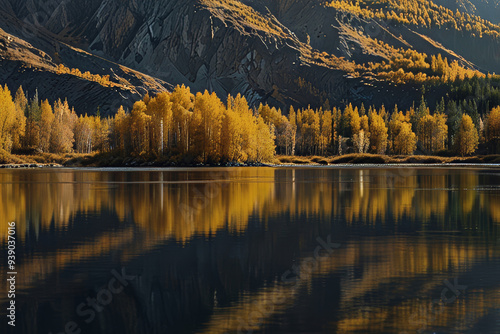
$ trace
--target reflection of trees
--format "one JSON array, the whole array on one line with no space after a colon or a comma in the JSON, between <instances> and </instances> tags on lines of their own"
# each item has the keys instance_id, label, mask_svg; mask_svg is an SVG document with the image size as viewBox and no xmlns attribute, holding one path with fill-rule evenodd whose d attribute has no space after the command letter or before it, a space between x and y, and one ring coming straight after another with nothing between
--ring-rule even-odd
<instances>
[{"instance_id":1,"label":"reflection of trees","mask_svg":"<svg viewBox=\"0 0 500 334\"><path fill-rule=\"evenodd\" d=\"M443 280L459 276L479 262L493 255L498 258L500 253L493 254L485 248L473 246L467 243L438 242L422 237L417 241L399 237L382 237L384 238L366 240L362 243L353 243L334 251L332 255L319 261L310 274L303 275L295 284L276 281L251 295L246 295L229 307L216 309L211 319L204 328L203 333L217 333L236 332L240 329L255 330L266 325L273 316L291 307L300 296L300 290L311 295L311 280L317 277L323 277L336 274L342 276L341 284L340 309L342 317L338 323L338 330L343 333L358 332L371 332L375 329L385 332L415 331L422 327L422 321L430 328L455 326L456 319L467 319L469 326L495 307L496 298L487 298L487 291L475 291L473 296L468 296L446 306L447 311L437 318L429 307L431 300L441 298L440 293L444 287ZM405 280L423 278L425 283L412 286L400 283ZM305 258L298 263L303 268L311 268L310 258ZM383 303L369 297L378 294L384 295ZM361 267L363 272L353 279L351 272ZM500 292L497 288L490 288L488 293L496 293ZM370 311L362 311L363 306Z\"/></svg>"},{"instance_id":2,"label":"reflection of trees","mask_svg":"<svg viewBox=\"0 0 500 334\"><path fill-rule=\"evenodd\" d=\"M489 209L489 212L493 221L497 223L500 223L500 196L498 195L488 196L488 200L485 201L485 207Z\"/></svg>"},{"instance_id":3,"label":"reflection of trees","mask_svg":"<svg viewBox=\"0 0 500 334\"><path fill-rule=\"evenodd\" d=\"M114 211L121 220L131 216L136 224L155 234L186 241L196 235L210 235L227 226L230 230L238 232L245 230L249 215L260 211L273 193L273 169L241 169L233 173L226 180L227 172L216 172L206 175L205 180L197 180L197 174L192 172L166 173L161 172L127 173L81 172L66 171L59 173L0 173L1 191L0 216L17 223L18 238L24 239L28 229L38 231L50 229L52 223L56 230L66 229L70 218L79 213L99 212L104 209ZM6 236L8 226L2 223L0 233Z\"/></svg>"},{"instance_id":4,"label":"reflection of trees","mask_svg":"<svg viewBox=\"0 0 500 334\"><path fill-rule=\"evenodd\" d=\"M134 297L120 296L120 305L113 309L108 324L118 319L135 319L134 312L145 312L153 323L159 322L168 327L197 309L212 315L207 325L213 333L240 325L231 320L258 309L271 310L262 315L267 319L293 304L300 295L312 290L314 278L341 274L342 293L338 304L342 310L339 325L344 332L369 330L366 319L379 319L382 332L391 326L405 331L417 325L408 324L407 317L428 304L428 299L416 297L439 295L442 282L488 258L498 258L498 254L470 239L466 242L434 240L427 234L413 240L388 236L349 243L321 264L312 275L293 288L285 286L277 279L297 255L315 249L310 241L339 225L346 229L355 224L369 231L381 224L388 228L411 227L410 231L457 230L464 216L472 217L476 229L487 231L493 238L497 232L490 222L500 222L500 198L496 192L477 190L481 183L493 183L473 172L456 172L448 170L408 170L403 173L388 169L294 169L242 168L209 172L201 170L188 171L104 172L64 170L60 172L0 172L0 216L17 222L19 239L54 231L67 234L85 232L77 244L62 244L29 257L20 266L19 291L33 290L54 274L76 264L113 253L123 264L150 257L145 255L176 240L181 250L169 251L168 259L148 262L141 286L136 288ZM433 325L440 327L474 306L478 318L491 306L491 298L485 298L489 289L452 306ZM368 315L354 312L372 293L383 293L388 285L408 297L391 305L374 304ZM86 232L76 217L99 214L103 212L113 213L121 221L122 227L115 231L107 226L91 225ZM245 237L235 246L209 246L196 244L220 234ZM417 291L402 291L397 282L401 279L424 279L428 283L420 285ZM280 306L273 307L268 302L285 295ZM6 224L0 224L0 235L7 235ZM284 241L282 231L292 232ZM440 223L436 226L429 226L430 219ZM221 308L214 304L216 299L221 299ZM224 244L228 240L222 239L215 243ZM265 287L254 289L265 281ZM181 304L187 308L178 311ZM217 288L210 286L215 280Z\"/></svg>"},{"instance_id":5,"label":"reflection of trees","mask_svg":"<svg viewBox=\"0 0 500 334\"><path fill-rule=\"evenodd\" d=\"M337 216L348 222L371 224L377 221L393 220L397 222L404 217L426 221L433 216L441 220L458 212L464 215L477 214L479 209L496 222L500 221L498 195L475 191L479 181L477 173L472 172L452 173L444 169L416 171L381 170L283 169L254 169L248 168L201 173L197 171L120 173L77 171L15 173L0 173L1 191L0 215L7 221L16 220L18 228L18 238L24 238L28 230L38 233L53 226L56 230L66 229L70 219L77 213L89 213L108 210L117 214L121 220L131 217L136 224L155 234L185 242L196 235L208 236L226 228L234 232L245 231L249 216L256 214L264 217L287 211L293 217L301 215ZM6 235L7 225L1 224L0 234ZM458 194L450 193L450 189L458 189Z\"/></svg>"}]
</instances>

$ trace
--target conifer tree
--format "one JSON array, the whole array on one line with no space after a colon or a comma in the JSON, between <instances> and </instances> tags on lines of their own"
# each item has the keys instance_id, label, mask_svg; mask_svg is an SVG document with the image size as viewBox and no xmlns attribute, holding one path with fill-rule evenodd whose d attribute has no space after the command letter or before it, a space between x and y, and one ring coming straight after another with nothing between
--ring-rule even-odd
<instances>
[{"instance_id":1,"label":"conifer tree","mask_svg":"<svg viewBox=\"0 0 500 334\"><path fill-rule=\"evenodd\" d=\"M26 114L26 127L24 141L24 147L28 149L35 149L39 146L40 134L39 123L41 115L41 112L38 95L38 91L36 91L35 95L27 106L25 110Z\"/></svg>"}]
</instances>

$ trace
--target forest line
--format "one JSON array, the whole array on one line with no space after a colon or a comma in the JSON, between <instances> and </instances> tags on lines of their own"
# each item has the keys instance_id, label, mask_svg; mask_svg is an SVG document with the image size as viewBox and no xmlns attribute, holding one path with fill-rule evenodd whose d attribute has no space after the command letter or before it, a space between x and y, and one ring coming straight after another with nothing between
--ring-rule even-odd
<instances>
[{"instance_id":1,"label":"forest line","mask_svg":"<svg viewBox=\"0 0 500 334\"><path fill-rule=\"evenodd\" d=\"M411 155L415 153L443 155L454 154L464 156L475 154L480 146L482 151L489 153L499 153L500 144L500 107L488 108L487 112L479 113L476 102L441 100L434 109L428 107L423 96L420 105L401 112L396 105L389 111L382 104L381 108L347 105L343 108L334 107L295 109L291 106L286 116L280 109L262 104L256 108L251 108L245 98L238 94L235 98L229 95L225 104L215 93L208 92L193 94L188 87L178 86L171 92L163 92L153 97L147 95L128 111L121 107L113 117L102 117L98 114L78 116L66 101L58 100L51 104L48 100L40 101L37 94L29 101L21 86L13 97L7 86L0 87L0 149L7 153L77 153L110 152L114 155L138 157L145 160L159 160L182 161L188 163L221 163L234 162L249 163L272 162L276 154L291 155L315 155L328 156L352 153L370 153L386 155Z\"/></svg>"}]
</instances>

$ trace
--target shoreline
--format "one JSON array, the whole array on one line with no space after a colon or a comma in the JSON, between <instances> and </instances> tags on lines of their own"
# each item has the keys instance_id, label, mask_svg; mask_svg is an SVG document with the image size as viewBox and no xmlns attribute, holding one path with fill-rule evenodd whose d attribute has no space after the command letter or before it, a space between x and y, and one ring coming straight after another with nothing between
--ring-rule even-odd
<instances>
[{"instance_id":1,"label":"shoreline","mask_svg":"<svg viewBox=\"0 0 500 334\"><path fill-rule=\"evenodd\" d=\"M121 170L125 169L139 171L164 170L185 170L208 169L246 168L270 168L281 169L292 168L315 169L400 169L404 168L410 169L414 168L425 169L437 169L441 168L450 169L476 169L480 168L495 169L500 169L500 164L482 163L453 163L431 164L409 164L377 164L368 163L364 164L333 164L329 165L313 164L272 164L252 165L228 166L222 165L218 166L214 165L192 166L136 166L132 167L128 166L77 166L79 165L66 166L55 164L38 164L34 166L22 164L14 164L0 165L0 170L46 170L50 169L73 170Z\"/></svg>"},{"instance_id":2,"label":"shoreline","mask_svg":"<svg viewBox=\"0 0 500 334\"><path fill-rule=\"evenodd\" d=\"M366 154L350 154L339 156L324 157L320 156L276 156L273 162L263 163L237 163L197 164L167 161L150 161L138 158L128 157L115 157L108 154L69 154L63 155L41 154L39 155L13 155L13 162L0 165L0 169L32 169L55 168L123 168L139 169L144 168L167 168L171 169L188 168L218 168L241 167L269 167L276 168L299 167L326 167L353 168L358 167L379 168L383 167L392 168L410 167L419 168L430 167L434 168L445 167L500 167L500 155L490 155L467 157L448 157L417 155L411 156L397 156Z\"/></svg>"}]
</instances>

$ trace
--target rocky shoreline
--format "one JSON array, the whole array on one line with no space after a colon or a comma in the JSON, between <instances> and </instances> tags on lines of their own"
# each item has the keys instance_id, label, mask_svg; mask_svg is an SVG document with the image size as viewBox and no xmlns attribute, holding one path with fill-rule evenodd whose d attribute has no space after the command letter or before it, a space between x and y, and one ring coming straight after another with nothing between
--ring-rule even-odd
<instances>
[{"instance_id":1,"label":"rocky shoreline","mask_svg":"<svg viewBox=\"0 0 500 334\"><path fill-rule=\"evenodd\" d=\"M32 164L6 164L0 165L0 169L27 169L46 168L60 168L64 166L57 164L54 163L46 164L30 163Z\"/></svg>"}]
</instances>

